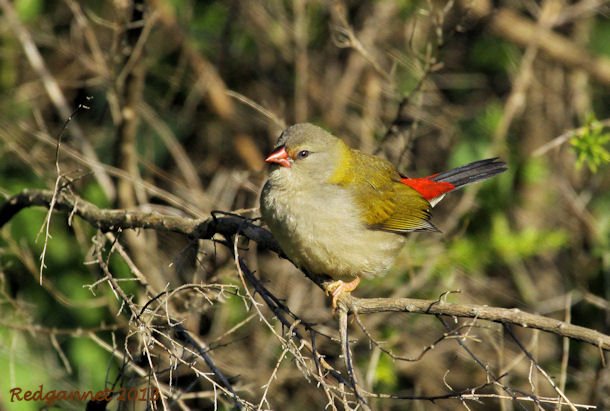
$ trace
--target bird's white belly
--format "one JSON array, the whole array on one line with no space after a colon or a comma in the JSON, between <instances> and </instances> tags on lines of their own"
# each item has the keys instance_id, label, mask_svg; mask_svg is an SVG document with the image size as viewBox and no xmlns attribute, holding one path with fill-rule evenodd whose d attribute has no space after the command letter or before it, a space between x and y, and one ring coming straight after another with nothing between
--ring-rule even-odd
<instances>
[{"instance_id":1,"label":"bird's white belly","mask_svg":"<svg viewBox=\"0 0 610 411\"><path fill-rule=\"evenodd\" d=\"M317 195L300 196L298 192L272 189L269 182L263 190L261 209L263 217L285 253L295 264L316 274L326 274L337 280L350 280L356 277L377 275L387 270L392 264L403 243L403 236L382 231L368 229L362 224L360 215L348 193L339 187L335 186L317 190Z\"/></svg>"}]
</instances>

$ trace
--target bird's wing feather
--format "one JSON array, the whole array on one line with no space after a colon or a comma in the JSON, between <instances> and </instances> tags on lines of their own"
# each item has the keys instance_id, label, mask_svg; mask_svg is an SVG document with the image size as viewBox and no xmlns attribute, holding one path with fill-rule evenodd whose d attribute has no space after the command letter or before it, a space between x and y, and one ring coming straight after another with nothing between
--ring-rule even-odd
<instances>
[{"instance_id":1,"label":"bird's wing feather","mask_svg":"<svg viewBox=\"0 0 610 411\"><path fill-rule=\"evenodd\" d=\"M406 233L414 231L438 231L434 225L430 222L430 204L421 195L411 188L399 182L394 182L391 190L395 199L395 204L393 212L385 219L368 224L373 228L400 233Z\"/></svg>"},{"instance_id":2,"label":"bird's wing feather","mask_svg":"<svg viewBox=\"0 0 610 411\"><path fill-rule=\"evenodd\" d=\"M335 182L340 185L349 186L366 225L372 229L388 231L402 234L414 231L438 231L429 221L430 217L430 204L417 191L401 182L401 177L392 164L385 160L359 152L354 150L346 167L358 169L358 173L350 172L343 168L341 181Z\"/></svg>"}]
</instances>

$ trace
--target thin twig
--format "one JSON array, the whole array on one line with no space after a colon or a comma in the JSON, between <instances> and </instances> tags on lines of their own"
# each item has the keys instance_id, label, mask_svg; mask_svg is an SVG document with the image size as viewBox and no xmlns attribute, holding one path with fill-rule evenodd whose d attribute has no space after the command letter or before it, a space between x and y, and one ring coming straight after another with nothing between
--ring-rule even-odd
<instances>
[{"instance_id":1,"label":"thin twig","mask_svg":"<svg viewBox=\"0 0 610 411\"><path fill-rule=\"evenodd\" d=\"M548 374L538 363L531 354L523 345L517 337L509 326L505 324L504 327L507 332L513 341L518 345L521 350L532 362L540 373L545 377L547 381L553 388L557 393L570 408L572 411L576 411L576 407L574 405L567 397Z\"/></svg>"},{"instance_id":2,"label":"thin twig","mask_svg":"<svg viewBox=\"0 0 610 411\"><path fill-rule=\"evenodd\" d=\"M366 399L361 394L359 385L355 375L353 365L348 333L348 311L347 307L340 305L339 308L339 326L341 341L341 350L347 372L351 385L351 387L360 406L365 410L371 411Z\"/></svg>"},{"instance_id":3,"label":"thin twig","mask_svg":"<svg viewBox=\"0 0 610 411\"><path fill-rule=\"evenodd\" d=\"M44 223L41 228L45 232L43 247L40 256L40 263L39 282L42 286L44 268L46 268L45 259L47 250L48 242L51 237L50 230L51 217L57 200L57 196L61 190L60 185L62 178L60 166L61 141L64 133L67 129L68 125L77 113L82 109L88 109L89 107L80 103L79 105L68 117L65 121L58 135L57 140L55 154L55 161L56 177L54 185L53 194L49 204L47 215Z\"/></svg>"}]
</instances>

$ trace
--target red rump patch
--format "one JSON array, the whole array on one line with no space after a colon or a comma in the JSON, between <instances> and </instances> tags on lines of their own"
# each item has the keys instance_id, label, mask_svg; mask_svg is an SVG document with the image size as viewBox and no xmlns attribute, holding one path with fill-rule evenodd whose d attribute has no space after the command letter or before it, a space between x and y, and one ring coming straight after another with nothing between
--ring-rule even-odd
<instances>
[{"instance_id":1,"label":"red rump patch","mask_svg":"<svg viewBox=\"0 0 610 411\"><path fill-rule=\"evenodd\" d=\"M431 200L443 194L453 190L456 187L452 184L447 182L439 181L440 182L429 180L429 177L417 178L410 178L402 178L401 182L410 187L414 189L419 193L427 200Z\"/></svg>"}]
</instances>

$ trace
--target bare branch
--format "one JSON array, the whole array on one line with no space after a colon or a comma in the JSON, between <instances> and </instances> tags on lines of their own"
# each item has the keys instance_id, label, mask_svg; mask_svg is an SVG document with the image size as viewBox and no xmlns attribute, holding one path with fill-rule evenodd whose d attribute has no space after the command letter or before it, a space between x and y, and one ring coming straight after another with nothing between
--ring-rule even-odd
<instances>
[{"instance_id":1,"label":"bare branch","mask_svg":"<svg viewBox=\"0 0 610 411\"><path fill-rule=\"evenodd\" d=\"M266 249L282 255L281 250L269 231L242 217L224 213L213 213L211 219L199 220L176 216L165 215L154 212L143 212L108 209L104 210L74 195L61 192L57 196L55 209L77 215L102 231L115 231L119 229L130 229L143 228L180 233L192 238L210 239L217 234L230 238L237 233L257 243L261 249ZM591 344L602 350L610 350L610 337L597 331L543 316L528 313L515 308L511 309L468 304L456 304L446 303L440 300L427 300L407 298L357 298L345 295L344 302L351 313L368 314L387 312L403 312L434 315L444 315L485 320L541 330ZM25 190L9 198L0 208L0 228L22 209L33 206L49 207L53 197L53 192L46 190ZM325 280L308 274L309 278L322 288Z\"/></svg>"},{"instance_id":2,"label":"bare branch","mask_svg":"<svg viewBox=\"0 0 610 411\"><path fill-rule=\"evenodd\" d=\"M360 314L368 314L384 312L404 312L424 314L445 315L460 317L481 319L506 324L511 324L527 328L539 329L561 336L589 343L604 350L610 350L610 336L588 328L582 327L547 317L528 313L516 308L511 309L469 304L453 304L444 302L440 300L427 300L407 298L367 298L345 297L351 300L346 303L350 309Z\"/></svg>"}]
</instances>

